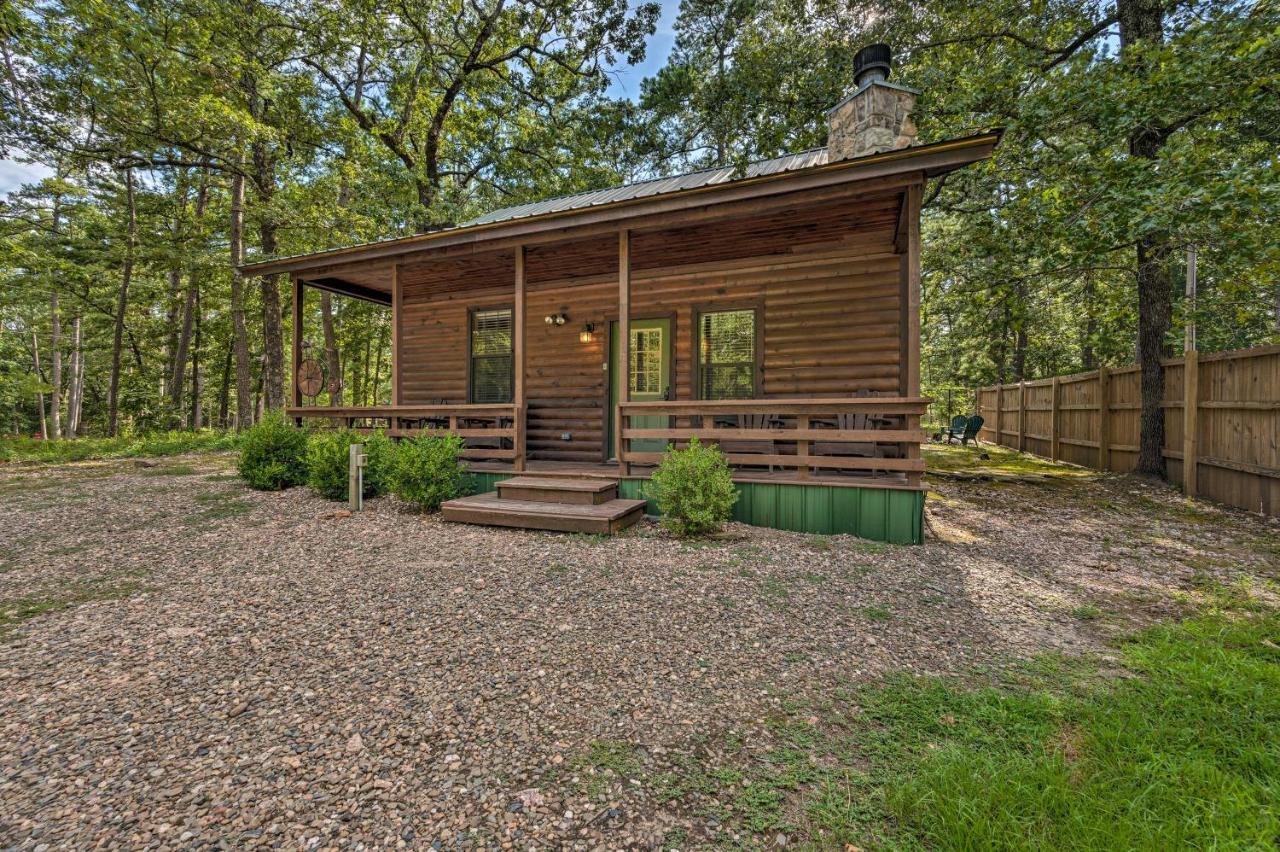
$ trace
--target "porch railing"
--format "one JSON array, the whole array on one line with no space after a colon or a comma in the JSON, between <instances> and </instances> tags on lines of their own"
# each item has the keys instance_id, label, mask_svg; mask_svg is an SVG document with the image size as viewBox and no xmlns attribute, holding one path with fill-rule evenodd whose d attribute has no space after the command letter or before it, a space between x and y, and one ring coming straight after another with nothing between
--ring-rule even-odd
<instances>
[{"instance_id":1,"label":"porch railing","mask_svg":"<svg viewBox=\"0 0 1280 852\"><path fill-rule=\"evenodd\" d=\"M667 443L683 448L693 436L705 443L717 443L740 478L754 470L767 475L787 471L800 480L819 476L843 478L863 476L918 486L924 467L919 446L928 438L919 425L930 401L925 398L887 397L858 397L841 399L762 399L723 401L666 401L621 403L617 409L618 430L616 451L621 473L629 476L633 465L654 465L660 462Z\"/></svg>"},{"instance_id":2,"label":"porch railing","mask_svg":"<svg viewBox=\"0 0 1280 852\"><path fill-rule=\"evenodd\" d=\"M385 429L387 434L394 437L415 437L421 435L456 435L464 439L465 447L460 455L467 459L510 460L516 470L524 469L525 451L525 409L513 404L434 404L427 405L347 406L307 406L286 408L286 415L297 419L308 418L325 419L358 430Z\"/></svg>"}]
</instances>

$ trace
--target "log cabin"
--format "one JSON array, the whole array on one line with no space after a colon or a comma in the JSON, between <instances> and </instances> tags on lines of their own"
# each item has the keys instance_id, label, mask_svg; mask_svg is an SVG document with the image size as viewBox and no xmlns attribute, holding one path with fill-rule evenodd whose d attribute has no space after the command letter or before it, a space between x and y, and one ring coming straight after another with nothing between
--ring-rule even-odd
<instances>
[{"instance_id":1,"label":"log cabin","mask_svg":"<svg viewBox=\"0 0 1280 852\"><path fill-rule=\"evenodd\" d=\"M304 405L303 384L295 378L289 416L387 430L392 437L451 432L465 440L464 455L481 492L446 504L447 519L532 528L613 532L656 508L645 503L643 484L669 445L683 446L693 437L721 445L740 491L734 519L775 528L911 543L923 538L922 398L920 384L920 215L926 181L991 156L999 132L918 145L912 114L916 92L889 80L888 48L877 44L858 53L853 91L827 114L827 146L735 167L716 168L504 208L456 226L395 239L245 264L244 275L289 274L293 289L293 364L301 367L303 299L313 289L376 302L391 310L391 394L385 405L367 406Z\"/></svg>"}]
</instances>

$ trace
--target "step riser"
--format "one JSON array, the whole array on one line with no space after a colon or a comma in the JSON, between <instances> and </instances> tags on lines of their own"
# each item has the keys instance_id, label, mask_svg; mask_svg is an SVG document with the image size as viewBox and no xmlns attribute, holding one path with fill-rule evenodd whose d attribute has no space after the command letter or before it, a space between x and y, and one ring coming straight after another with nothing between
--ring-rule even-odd
<instances>
[{"instance_id":1,"label":"step riser","mask_svg":"<svg viewBox=\"0 0 1280 852\"><path fill-rule=\"evenodd\" d=\"M481 509L444 506L443 513L445 520L483 525L565 532L576 532L607 535L618 532L634 524L643 517L643 506L615 519L533 516L494 512Z\"/></svg>"},{"instance_id":2,"label":"step riser","mask_svg":"<svg viewBox=\"0 0 1280 852\"><path fill-rule=\"evenodd\" d=\"M599 505L617 498L617 488L613 487L601 492L590 492L540 488L506 487L501 482L497 484L498 497L505 499L577 505Z\"/></svg>"}]
</instances>

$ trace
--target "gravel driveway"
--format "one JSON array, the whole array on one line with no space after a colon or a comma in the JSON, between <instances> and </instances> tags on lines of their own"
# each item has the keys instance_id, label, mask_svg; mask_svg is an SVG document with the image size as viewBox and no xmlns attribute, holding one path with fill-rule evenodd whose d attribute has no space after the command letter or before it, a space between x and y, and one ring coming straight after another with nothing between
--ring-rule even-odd
<instances>
[{"instance_id":1,"label":"gravel driveway","mask_svg":"<svg viewBox=\"0 0 1280 852\"><path fill-rule=\"evenodd\" d=\"M682 545L648 522L614 539L455 526L410 514L386 497L354 516L300 488L281 494L250 493L229 475L229 457L203 456L146 463L114 462L0 470L4 512L0 543L0 846L106 848L226 846L481 848L612 848L698 845L741 833L708 805L654 783L699 760L743 759L770 737L767 721L790 698L830 696L838 686L899 670L960 675L1046 651L1097 652L1115 633L1180 611L1192 596L1220 583L1274 582L1280 557L1275 522L1183 501L1167 489L1122 478L1073 476L1010 482L935 481L929 505L930 543L921 547L881 546L842 536L816 537L733 525L721 540ZM716 753L727 740L741 745L735 757Z\"/></svg>"}]
</instances>

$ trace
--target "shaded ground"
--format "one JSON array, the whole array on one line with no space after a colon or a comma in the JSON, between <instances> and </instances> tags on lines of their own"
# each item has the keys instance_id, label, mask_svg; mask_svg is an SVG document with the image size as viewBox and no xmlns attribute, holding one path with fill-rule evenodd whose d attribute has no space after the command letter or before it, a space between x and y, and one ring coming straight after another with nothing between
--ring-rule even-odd
<instances>
[{"instance_id":1,"label":"shaded ground","mask_svg":"<svg viewBox=\"0 0 1280 852\"><path fill-rule=\"evenodd\" d=\"M5 515L0 537L0 845L190 846L205 841L321 846L558 847L694 846L716 842L823 842L803 831L779 838L753 808L752 789L730 769L777 745L779 714L896 672L950 674L1012 670L1037 653L1095 654L1130 628L1190 611L1204 594L1234 588L1270 598L1280 569L1280 529L1274 521L1184 500L1165 487L992 453L981 465L996 481L935 480L928 504L929 544L912 548L735 526L718 541L681 544L650 523L614 540L455 526L409 514L387 497L352 518L300 488L281 494L250 493L231 477L225 455L0 469ZM979 461L970 449L945 451L933 460L942 471L971 470Z\"/></svg>"}]
</instances>

